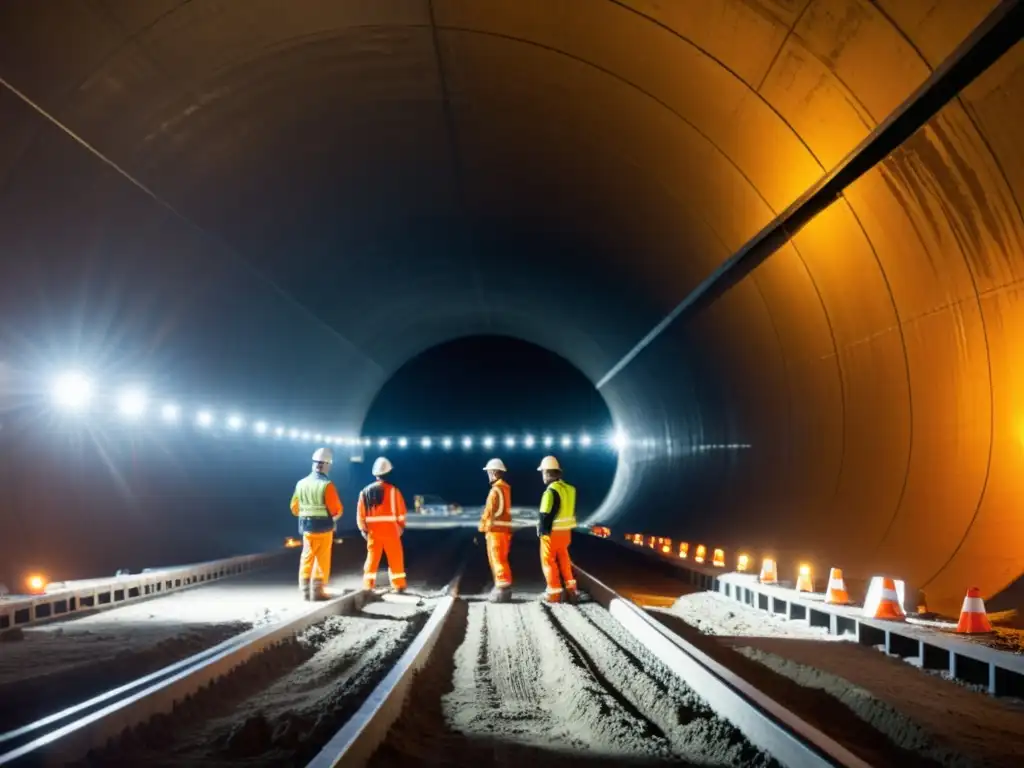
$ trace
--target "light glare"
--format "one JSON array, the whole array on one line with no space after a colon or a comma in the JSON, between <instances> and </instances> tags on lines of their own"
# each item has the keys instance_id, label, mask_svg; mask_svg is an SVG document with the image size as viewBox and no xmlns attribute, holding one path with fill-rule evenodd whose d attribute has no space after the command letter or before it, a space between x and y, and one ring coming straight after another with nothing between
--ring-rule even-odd
<instances>
[{"instance_id":1,"label":"light glare","mask_svg":"<svg viewBox=\"0 0 1024 768\"><path fill-rule=\"evenodd\" d=\"M442 441L442 445L445 450L451 450L453 443L452 437L445 437Z\"/></svg>"},{"instance_id":2,"label":"light glare","mask_svg":"<svg viewBox=\"0 0 1024 768\"><path fill-rule=\"evenodd\" d=\"M282 426L276 426L274 432L275 436L279 438L285 434L285 428Z\"/></svg>"},{"instance_id":3,"label":"light glare","mask_svg":"<svg viewBox=\"0 0 1024 768\"><path fill-rule=\"evenodd\" d=\"M589 435L585 434L580 437L579 443L583 447L589 447L592 443L592 439Z\"/></svg>"},{"instance_id":4,"label":"light glare","mask_svg":"<svg viewBox=\"0 0 1024 768\"><path fill-rule=\"evenodd\" d=\"M81 372L73 371L62 374L55 379L52 388L52 393L55 403L61 408L68 411L80 411L85 409L91 400L93 392L93 386L91 380Z\"/></svg>"},{"instance_id":5,"label":"light glare","mask_svg":"<svg viewBox=\"0 0 1024 768\"><path fill-rule=\"evenodd\" d=\"M387 448L389 444L389 442L387 438L381 438L378 442L379 447L382 448Z\"/></svg>"},{"instance_id":6,"label":"light glare","mask_svg":"<svg viewBox=\"0 0 1024 768\"><path fill-rule=\"evenodd\" d=\"M462 441L462 445L464 449L468 449L472 448L473 444L472 438L468 437L463 437Z\"/></svg>"},{"instance_id":7,"label":"light glare","mask_svg":"<svg viewBox=\"0 0 1024 768\"><path fill-rule=\"evenodd\" d=\"M524 446L529 449L534 447L535 443L535 438L531 435L527 435L524 439Z\"/></svg>"},{"instance_id":8,"label":"light glare","mask_svg":"<svg viewBox=\"0 0 1024 768\"><path fill-rule=\"evenodd\" d=\"M199 426L204 427L208 427L212 425L213 421L213 414L209 411L203 410L198 413L196 420Z\"/></svg>"},{"instance_id":9,"label":"light glare","mask_svg":"<svg viewBox=\"0 0 1024 768\"><path fill-rule=\"evenodd\" d=\"M228 427L233 430L237 430L241 428L244 423L241 415L233 414L228 417L227 422Z\"/></svg>"},{"instance_id":10,"label":"light glare","mask_svg":"<svg viewBox=\"0 0 1024 768\"><path fill-rule=\"evenodd\" d=\"M516 447L516 441L514 437L506 437L504 442L506 447L511 449Z\"/></svg>"},{"instance_id":11,"label":"light glare","mask_svg":"<svg viewBox=\"0 0 1024 768\"><path fill-rule=\"evenodd\" d=\"M552 447L554 442L554 441L553 437L549 436L545 436L544 441L544 446L548 448Z\"/></svg>"},{"instance_id":12,"label":"light glare","mask_svg":"<svg viewBox=\"0 0 1024 768\"><path fill-rule=\"evenodd\" d=\"M493 437L488 436L483 439L483 446L487 449L493 448L495 441Z\"/></svg>"},{"instance_id":13,"label":"light glare","mask_svg":"<svg viewBox=\"0 0 1024 768\"><path fill-rule=\"evenodd\" d=\"M179 419L180 413L180 409L176 404L168 403L163 406L161 410L161 414L164 421L169 422L175 422Z\"/></svg>"},{"instance_id":14,"label":"light glare","mask_svg":"<svg viewBox=\"0 0 1024 768\"><path fill-rule=\"evenodd\" d=\"M255 431L259 434L264 434L267 432L268 426L265 421L258 421L254 427Z\"/></svg>"},{"instance_id":15,"label":"light glare","mask_svg":"<svg viewBox=\"0 0 1024 768\"><path fill-rule=\"evenodd\" d=\"M408 439L404 437L400 437L398 440L398 444L399 448L405 449L408 445Z\"/></svg>"},{"instance_id":16,"label":"light glare","mask_svg":"<svg viewBox=\"0 0 1024 768\"><path fill-rule=\"evenodd\" d=\"M569 435L564 435L561 440L561 446L564 448L570 448L572 445L572 439Z\"/></svg>"},{"instance_id":17,"label":"light glare","mask_svg":"<svg viewBox=\"0 0 1024 768\"><path fill-rule=\"evenodd\" d=\"M421 441L421 448L428 449L432 447L432 439L429 437L423 437Z\"/></svg>"},{"instance_id":18,"label":"light glare","mask_svg":"<svg viewBox=\"0 0 1024 768\"><path fill-rule=\"evenodd\" d=\"M138 417L142 415L146 409L147 399L145 394L141 389L132 387L122 392L118 399L118 408L122 415L132 418Z\"/></svg>"}]
</instances>

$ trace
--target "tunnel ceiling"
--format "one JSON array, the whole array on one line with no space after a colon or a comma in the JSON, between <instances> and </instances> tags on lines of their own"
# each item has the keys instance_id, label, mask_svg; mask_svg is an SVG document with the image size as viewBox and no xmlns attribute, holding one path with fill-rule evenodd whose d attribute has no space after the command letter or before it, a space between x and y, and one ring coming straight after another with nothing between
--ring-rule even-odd
<instances>
[{"instance_id":1,"label":"tunnel ceiling","mask_svg":"<svg viewBox=\"0 0 1024 768\"><path fill-rule=\"evenodd\" d=\"M454 335L510 333L560 352L596 381L707 274L844 157L920 85L997 3L987 0L688 0L670 3L599 0L253 0L53 0L0 7L0 76L22 95L1 89L0 236L4 252L34 266L0 290L12 314L25 322L41 301L76 295L76 281L101 276L110 292L131 288L131 318L165 346L201 327L221 345L211 360L239 380L252 375L261 358L249 349L262 328L302 319L311 329L298 348L330 353L342 391L328 394L296 376L296 396L340 411L356 426L379 384L410 356ZM1018 133L1024 102L1024 53L1019 45L748 279L685 328L673 328L602 390L624 425L658 440L626 456L614 496L633 521L738 545L817 554L856 569L890 568L944 600L975 581L991 593L1024 571L1019 545L1024 382L1020 348L1024 165ZM692 443L750 442L746 453L680 461ZM182 301L170 331L145 317L170 296ZM251 304L261 295L280 297L279 310L255 313ZM295 354L296 348L267 340L260 354ZM68 131L112 163L98 161Z\"/></svg>"}]
</instances>

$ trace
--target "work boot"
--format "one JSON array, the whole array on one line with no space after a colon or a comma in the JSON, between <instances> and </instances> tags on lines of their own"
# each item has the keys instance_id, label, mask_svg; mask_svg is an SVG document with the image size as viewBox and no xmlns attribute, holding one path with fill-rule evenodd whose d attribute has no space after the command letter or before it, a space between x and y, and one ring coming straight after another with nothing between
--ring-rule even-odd
<instances>
[{"instance_id":1,"label":"work boot","mask_svg":"<svg viewBox=\"0 0 1024 768\"><path fill-rule=\"evenodd\" d=\"M544 593L541 598L542 602L545 602L553 604L563 603L563 593L558 593L552 594Z\"/></svg>"},{"instance_id":2,"label":"work boot","mask_svg":"<svg viewBox=\"0 0 1024 768\"><path fill-rule=\"evenodd\" d=\"M316 579L311 582L310 593L311 594L310 599L316 601L320 601L327 600L329 597L325 589L325 585L322 580Z\"/></svg>"},{"instance_id":3,"label":"work boot","mask_svg":"<svg viewBox=\"0 0 1024 768\"><path fill-rule=\"evenodd\" d=\"M578 605L580 599L580 595L577 589L567 589L565 593L565 602L566 602L572 605Z\"/></svg>"},{"instance_id":4,"label":"work boot","mask_svg":"<svg viewBox=\"0 0 1024 768\"><path fill-rule=\"evenodd\" d=\"M306 579L299 579L299 588L300 594L303 600L309 601L311 599L310 590L310 580Z\"/></svg>"},{"instance_id":5,"label":"work boot","mask_svg":"<svg viewBox=\"0 0 1024 768\"><path fill-rule=\"evenodd\" d=\"M512 592L510 587L496 587L488 598L490 602L497 603L508 603L512 602Z\"/></svg>"},{"instance_id":6,"label":"work boot","mask_svg":"<svg viewBox=\"0 0 1024 768\"><path fill-rule=\"evenodd\" d=\"M407 588L403 586L404 587L397 587L391 586L391 592L395 594L401 595L406 593Z\"/></svg>"}]
</instances>

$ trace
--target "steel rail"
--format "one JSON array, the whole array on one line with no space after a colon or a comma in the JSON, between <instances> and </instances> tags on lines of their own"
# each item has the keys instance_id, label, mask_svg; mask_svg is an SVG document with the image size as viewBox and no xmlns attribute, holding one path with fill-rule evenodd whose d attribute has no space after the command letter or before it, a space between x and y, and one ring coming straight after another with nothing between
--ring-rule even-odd
<instances>
[{"instance_id":1,"label":"steel rail","mask_svg":"<svg viewBox=\"0 0 1024 768\"><path fill-rule=\"evenodd\" d=\"M364 766L386 737L390 729L400 716L416 673L425 666L458 597L460 581L466 565L464 561L457 573L445 589L445 596L441 598L425 625L388 674L378 685L358 710L337 732L313 759L307 764L307 768L327 768Z\"/></svg>"},{"instance_id":2,"label":"steel rail","mask_svg":"<svg viewBox=\"0 0 1024 768\"><path fill-rule=\"evenodd\" d=\"M280 623L250 630L175 664L3 735L0 739L0 749L5 747L4 742L23 742L0 754L0 766L30 761L34 765L61 765L80 758L91 750L102 746L125 730L145 722L157 714L169 713L175 705L242 665L258 654L289 639L309 627L331 616L356 613L368 599L370 591L357 590L326 601L311 610Z\"/></svg>"},{"instance_id":3,"label":"steel rail","mask_svg":"<svg viewBox=\"0 0 1024 768\"><path fill-rule=\"evenodd\" d=\"M805 768L840 766L844 768L871 768L871 765L770 697L659 623L633 602L623 597L591 574L574 565L581 588L603 607L635 638L674 673L680 677L720 715L741 731L751 743L769 754L784 765Z\"/></svg>"}]
</instances>

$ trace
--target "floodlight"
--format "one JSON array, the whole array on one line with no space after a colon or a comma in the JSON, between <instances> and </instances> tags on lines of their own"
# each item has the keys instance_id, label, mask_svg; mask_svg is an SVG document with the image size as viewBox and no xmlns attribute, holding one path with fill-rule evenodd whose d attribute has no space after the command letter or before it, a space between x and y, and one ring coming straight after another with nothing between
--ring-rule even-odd
<instances>
[{"instance_id":1,"label":"floodlight","mask_svg":"<svg viewBox=\"0 0 1024 768\"><path fill-rule=\"evenodd\" d=\"M609 438L609 442L614 449L618 450L623 450L628 444L628 437L623 432L616 430Z\"/></svg>"},{"instance_id":2,"label":"floodlight","mask_svg":"<svg viewBox=\"0 0 1024 768\"><path fill-rule=\"evenodd\" d=\"M493 448L495 441L493 437L488 436L483 439L483 446L487 449Z\"/></svg>"},{"instance_id":3,"label":"floodlight","mask_svg":"<svg viewBox=\"0 0 1024 768\"><path fill-rule=\"evenodd\" d=\"M583 448L589 447L592 443L592 438L588 434L584 434L579 438L579 443Z\"/></svg>"},{"instance_id":4,"label":"floodlight","mask_svg":"<svg viewBox=\"0 0 1024 768\"><path fill-rule=\"evenodd\" d=\"M161 415L164 421L170 423L177 422L180 416L180 408L176 404L168 403L163 406L161 410Z\"/></svg>"},{"instance_id":5,"label":"floodlight","mask_svg":"<svg viewBox=\"0 0 1024 768\"><path fill-rule=\"evenodd\" d=\"M197 415L196 420L198 425L202 427L210 427L213 422L213 415L210 411L202 410Z\"/></svg>"},{"instance_id":6,"label":"floodlight","mask_svg":"<svg viewBox=\"0 0 1024 768\"><path fill-rule=\"evenodd\" d=\"M516 442L515 438L510 436L505 438L504 443L507 448L511 449L515 448Z\"/></svg>"},{"instance_id":7,"label":"floodlight","mask_svg":"<svg viewBox=\"0 0 1024 768\"><path fill-rule=\"evenodd\" d=\"M378 446L383 449L388 447L390 441L386 438L380 438L378 441Z\"/></svg>"},{"instance_id":8,"label":"floodlight","mask_svg":"<svg viewBox=\"0 0 1024 768\"><path fill-rule=\"evenodd\" d=\"M472 448L473 444L473 438L466 436L468 437L463 437L462 441L462 445L464 449L468 449Z\"/></svg>"},{"instance_id":9,"label":"floodlight","mask_svg":"<svg viewBox=\"0 0 1024 768\"><path fill-rule=\"evenodd\" d=\"M570 448L572 445L572 439L570 436L566 435L561 438L561 444L562 448Z\"/></svg>"},{"instance_id":10,"label":"floodlight","mask_svg":"<svg viewBox=\"0 0 1024 768\"><path fill-rule=\"evenodd\" d=\"M534 447L535 443L535 438L531 435L527 435L524 439L524 447L529 449Z\"/></svg>"},{"instance_id":11,"label":"floodlight","mask_svg":"<svg viewBox=\"0 0 1024 768\"><path fill-rule=\"evenodd\" d=\"M397 442L399 448L405 449L408 445L408 439L405 437L400 437Z\"/></svg>"},{"instance_id":12,"label":"floodlight","mask_svg":"<svg viewBox=\"0 0 1024 768\"><path fill-rule=\"evenodd\" d=\"M553 446L554 441L553 437L549 436L545 436L543 441L546 448L549 448Z\"/></svg>"},{"instance_id":13,"label":"floodlight","mask_svg":"<svg viewBox=\"0 0 1024 768\"><path fill-rule=\"evenodd\" d=\"M233 414L228 417L227 422L228 427L233 430L238 430L243 426L244 422L241 416L236 414Z\"/></svg>"},{"instance_id":14,"label":"floodlight","mask_svg":"<svg viewBox=\"0 0 1024 768\"><path fill-rule=\"evenodd\" d=\"M445 450L451 450L453 443L452 437L444 437L442 441L442 445Z\"/></svg>"},{"instance_id":15,"label":"floodlight","mask_svg":"<svg viewBox=\"0 0 1024 768\"><path fill-rule=\"evenodd\" d=\"M265 421L258 421L254 426L255 431L259 434L264 434L267 432L268 426Z\"/></svg>"},{"instance_id":16,"label":"floodlight","mask_svg":"<svg viewBox=\"0 0 1024 768\"><path fill-rule=\"evenodd\" d=\"M424 449L430 449L432 445L432 439L429 437L423 437L421 441L421 447Z\"/></svg>"},{"instance_id":17,"label":"floodlight","mask_svg":"<svg viewBox=\"0 0 1024 768\"><path fill-rule=\"evenodd\" d=\"M71 371L60 375L54 381L52 387L52 395L55 402L61 409L68 411L82 411L88 406L93 394L93 386L91 380L81 372Z\"/></svg>"},{"instance_id":18,"label":"floodlight","mask_svg":"<svg viewBox=\"0 0 1024 768\"><path fill-rule=\"evenodd\" d=\"M274 430L275 437L281 438L285 433L285 428L282 426L277 426Z\"/></svg>"},{"instance_id":19,"label":"floodlight","mask_svg":"<svg viewBox=\"0 0 1024 768\"><path fill-rule=\"evenodd\" d=\"M288 436L293 440L299 438L299 430L295 428L289 429Z\"/></svg>"}]
</instances>

